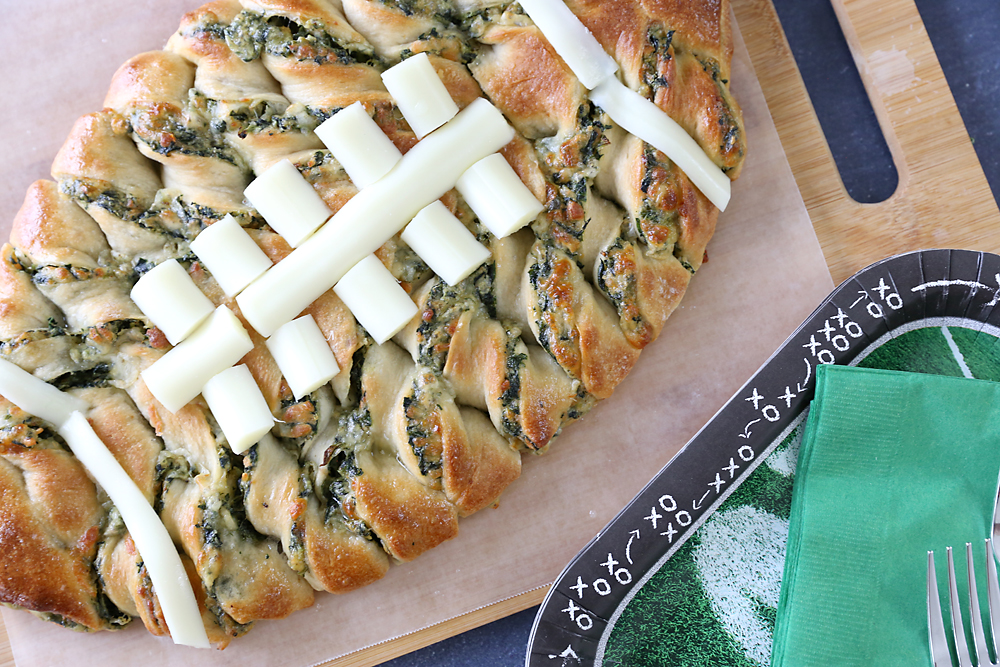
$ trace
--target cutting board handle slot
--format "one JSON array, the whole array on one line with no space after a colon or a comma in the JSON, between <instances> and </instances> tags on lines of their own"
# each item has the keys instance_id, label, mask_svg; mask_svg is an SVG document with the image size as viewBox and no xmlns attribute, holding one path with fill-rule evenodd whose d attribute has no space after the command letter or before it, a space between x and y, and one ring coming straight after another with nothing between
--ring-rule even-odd
<instances>
[{"instance_id":1,"label":"cutting board handle slot","mask_svg":"<svg viewBox=\"0 0 1000 667\"><path fill-rule=\"evenodd\" d=\"M913 0L835 0L831 1L895 163L900 182L891 197L879 203L859 203L851 199L842 182L770 0L730 0L784 148L835 281L839 283L870 264L899 252L939 247L1000 251L1000 214L924 26Z\"/></svg>"},{"instance_id":2,"label":"cutting board handle slot","mask_svg":"<svg viewBox=\"0 0 1000 667\"><path fill-rule=\"evenodd\" d=\"M797 0L773 0L788 39L845 189L854 202L877 203L887 200L896 190L899 182L894 156L889 148L882 125L874 112L870 97L849 47L837 16L829 2L801 2Z\"/></svg>"}]
</instances>

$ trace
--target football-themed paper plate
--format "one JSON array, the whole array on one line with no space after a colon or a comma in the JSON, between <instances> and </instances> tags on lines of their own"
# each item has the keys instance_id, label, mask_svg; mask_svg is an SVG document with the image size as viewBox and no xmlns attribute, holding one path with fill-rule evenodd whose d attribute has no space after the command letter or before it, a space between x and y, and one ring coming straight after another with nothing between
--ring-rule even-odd
<instances>
[{"instance_id":1,"label":"football-themed paper plate","mask_svg":"<svg viewBox=\"0 0 1000 667\"><path fill-rule=\"evenodd\" d=\"M667 665L684 666L768 666L784 561L793 481L801 432L813 391L817 365L840 364L1000 380L1000 255L960 250L927 250L900 255L872 265L841 284L669 464L570 563L555 582L541 606L529 639L527 667Z\"/></svg>"}]
</instances>

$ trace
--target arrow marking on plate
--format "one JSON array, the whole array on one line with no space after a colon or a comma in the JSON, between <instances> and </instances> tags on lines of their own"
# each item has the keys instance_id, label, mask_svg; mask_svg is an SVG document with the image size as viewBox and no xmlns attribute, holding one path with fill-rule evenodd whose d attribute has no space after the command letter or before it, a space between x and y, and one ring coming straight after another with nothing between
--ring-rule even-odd
<instances>
[{"instance_id":1,"label":"arrow marking on plate","mask_svg":"<svg viewBox=\"0 0 1000 667\"><path fill-rule=\"evenodd\" d=\"M567 661L571 659L579 662L580 660L579 656L574 652L571 645L568 645L564 651L558 654L549 654L548 657L551 661L558 658L563 658L563 665L568 665Z\"/></svg>"},{"instance_id":2,"label":"arrow marking on plate","mask_svg":"<svg viewBox=\"0 0 1000 667\"><path fill-rule=\"evenodd\" d=\"M630 536L627 544L626 549L625 555L627 560L630 565L634 564L630 554L630 548L632 543L634 539L639 539L640 533L638 529L635 529L630 532Z\"/></svg>"},{"instance_id":3,"label":"arrow marking on plate","mask_svg":"<svg viewBox=\"0 0 1000 667\"><path fill-rule=\"evenodd\" d=\"M753 433L749 430L752 425L762 420L759 419L755 419L750 422L746 425L743 433L738 435L744 439L748 439Z\"/></svg>"},{"instance_id":4,"label":"arrow marking on plate","mask_svg":"<svg viewBox=\"0 0 1000 667\"><path fill-rule=\"evenodd\" d=\"M811 378L811 365L808 359L804 358L803 361L805 362L807 370L805 379L804 383L797 383L797 390L800 392L804 391L808 386L809 382Z\"/></svg>"},{"instance_id":5,"label":"arrow marking on plate","mask_svg":"<svg viewBox=\"0 0 1000 667\"><path fill-rule=\"evenodd\" d=\"M697 501L693 501L692 504L694 510L698 510L706 498L710 493L710 491L706 491L704 495Z\"/></svg>"}]
</instances>

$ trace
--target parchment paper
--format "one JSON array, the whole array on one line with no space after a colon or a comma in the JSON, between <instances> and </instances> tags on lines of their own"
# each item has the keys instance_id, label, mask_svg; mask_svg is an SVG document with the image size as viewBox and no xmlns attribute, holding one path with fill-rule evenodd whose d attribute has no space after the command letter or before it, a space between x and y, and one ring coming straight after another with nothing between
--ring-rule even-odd
<instances>
[{"instance_id":1,"label":"parchment paper","mask_svg":"<svg viewBox=\"0 0 1000 667\"><path fill-rule=\"evenodd\" d=\"M833 287L832 282L743 45L739 38L731 81L744 110L750 150L746 166L708 251L709 257L659 340L645 350L636 368L611 397L565 431L544 457L525 456L522 477L505 491L498 509L486 510L462 521L459 536L409 564L394 566L383 581L346 596L318 595L315 606L282 621L262 622L223 652L190 650L150 636L138 621L120 633L77 634L17 611L2 611L18 666L51 665L171 665L311 665L415 631L552 582L564 566L728 399ZM121 62L141 51L160 48L178 24L181 14L196 7L200 0L104 0L101 4L36 0L31 3L8 3L0 41L0 62L7 64L7 103L0 108L0 219L3 238L31 180L47 177L51 161L77 116L99 109L112 74Z\"/></svg>"}]
</instances>

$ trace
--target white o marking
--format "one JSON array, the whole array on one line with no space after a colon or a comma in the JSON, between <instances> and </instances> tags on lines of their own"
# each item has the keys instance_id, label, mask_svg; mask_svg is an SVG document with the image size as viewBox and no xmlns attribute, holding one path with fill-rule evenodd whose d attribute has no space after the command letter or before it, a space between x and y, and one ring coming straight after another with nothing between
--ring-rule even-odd
<instances>
[{"instance_id":1,"label":"white o marking","mask_svg":"<svg viewBox=\"0 0 1000 667\"><path fill-rule=\"evenodd\" d=\"M866 308L870 315L874 318L881 318L883 314L883 311L880 305L874 302L869 302L866 307Z\"/></svg>"},{"instance_id":2,"label":"white o marking","mask_svg":"<svg viewBox=\"0 0 1000 667\"><path fill-rule=\"evenodd\" d=\"M593 624L593 620L588 615L584 614L577 615L576 623L581 630L586 631L592 628Z\"/></svg>"},{"instance_id":3,"label":"white o marking","mask_svg":"<svg viewBox=\"0 0 1000 667\"><path fill-rule=\"evenodd\" d=\"M631 583L632 577L629 571L625 568L621 568L616 571L614 576L619 583L625 585Z\"/></svg>"},{"instance_id":4,"label":"white o marking","mask_svg":"<svg viewBox=\"0 0 1000 667\"><path fill-rule=\"evenodd\" d=\"M762 415L770 422L777 422L780 418L780 414L777 408L773 405L766 405L762 411Z\"/></svg>"},{"instance_id":5,"label":"white o marking","mask_svg":"<svg viewBox=\"0 0 1000 667\"><path fill-rule=\"evenodd\" d=\"M823 364L835 364L835 358L832 352L824 349L818 353L817 358L818 363Z\"/></svg>"},{"instance_id":6,"label":"white o marking","mask_svg":"<svg viewBox=\"0 0 1000 667\"><path fill-rule=\"evenodd\" d=\"M846 325L845 329L849 335L853 338L858 338L862 336L863 332L860 326L856 322L852 321Z\"/></svg>"},{"instance_id":7,"label":"white o marking","mask_svg":"<svg viewBox=\"0 0 1000 667\"><path fill-rule=\"evenodd\" d=\"M690 525L692 521L691 515L685 510L680 510L675 516L675 518L682 527L686 527Z\"/></svg>"},{"instance_id":8,"label":"white o marking","mask_svg":"<svg viewBox=\"0 0 1000 667\"><path fill-rule=\"evenodd\" d=\"M664 495L659 498L659 504L663 510L667 512L671 512L677 509L677 504L673 496L669 495ZM670 507L665 504L665 500L669 499Z\"/></svg>"},{"instance_id":9,"label":"white o marking","mask_svg":"<svg viewBox=\"0 0 1000 667\"><path fill-rule=\"evenodd\" d=\"M832 338L831 342L838 351L846 351L850 347L850 343L846 337L842 335L837 335Z\"/></svg>"},{"instance_id":10,"label":"white o marking","mask_svg":"<svg viewBox=\"0 0 1000 667\"><path fill-rule=\"evenodd\" d=\"M595 591L602 596L608 596L611 592L611 587L609 583L604 578L599 578L593 582L593 587Z\"/></svg>"},{"instance_id":11,"label":"white o marking","mask_svg":"<svg viewBox=\"0 0 1000 667\"><path fill-rule=\"evenodd\" d=\"M744 445L738 449L738 454L743 461L748 462L754 458L754 453L752 449L749 445ZM745 455L744 450L747 450Z\"/></svg>"}]
</instances>

